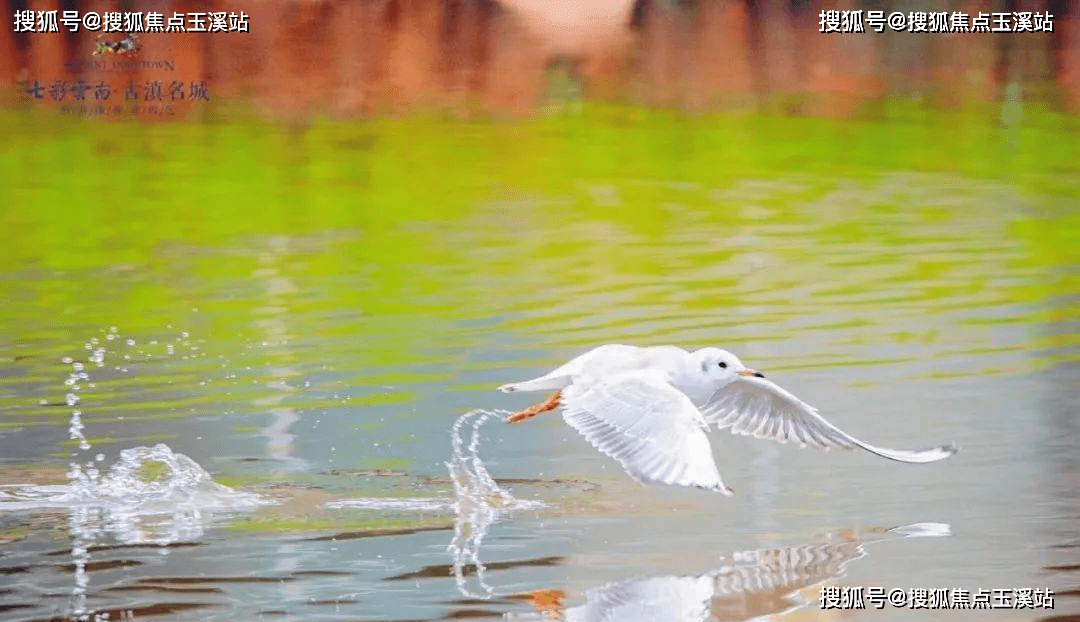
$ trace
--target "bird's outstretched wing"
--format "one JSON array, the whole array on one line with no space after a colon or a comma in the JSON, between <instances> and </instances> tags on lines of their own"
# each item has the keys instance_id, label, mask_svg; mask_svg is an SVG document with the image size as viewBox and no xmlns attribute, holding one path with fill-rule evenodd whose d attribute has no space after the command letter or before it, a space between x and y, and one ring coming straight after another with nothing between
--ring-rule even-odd
<instances>
[{"instance_id":1,"label":"bird's outstretched wing","mask_svg":"<svg viewBox=\"0 0 1080 622\"><path fill-rule=\"evenodd\" d=\"M849 449L860 448L886 458L907 463L927 463L947 458L957 451L952 444L925 450L897 450L877 447L861 441L837 428L818 414L817 410L769 380L758 377L740 377L719 390L704 404L698 407L708 422L716 424L718 429L730 428L732 433L786 442L791 441L824 449Z\"/></svg>"},{"instance_id":2,"label":"bird's outstretched wing","mask_svg":"<svg viewBox=\"0 0 1080 622\"><path fill-rule=\"evenodd\" d=\"M733 494L721 481L704 428L705 422L687 396L673 387L663 372L651 370L618 374L584 384L575 383L563 391L564 419L600 451L616 459L632 477L641 482L698 487Z\"/></svg>"}]
</instances>

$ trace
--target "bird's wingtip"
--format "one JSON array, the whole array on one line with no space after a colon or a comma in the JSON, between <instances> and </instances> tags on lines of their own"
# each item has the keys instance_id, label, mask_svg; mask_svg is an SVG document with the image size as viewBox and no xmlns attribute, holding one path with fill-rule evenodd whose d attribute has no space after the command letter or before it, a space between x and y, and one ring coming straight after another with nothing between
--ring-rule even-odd
<instances>
[{"instance_id":1,"label":"bird's wingtip","mask_svg":"<svg viewBox=\"0 0 1080 622\"><path fill-rule=\"evenodd\" d=\"M950 443L929 449L913 450L898 450L875 447L860 441L856 441L857 446L879 456L900 462L921 464L937 462L948 458L957 453L958 448L954 443Z\"/></svg>"},{"instance_id":2,"label":"bird's wingtip","mask_svg":"<svg viewBox=\"0 0 1080 622\"><path fill-rule=\"evenodd\" d=\"M944 460L956 454L959 448L955 443L949 443L938 447L918 452L914 460L908 460L912 462L918 462L929 463Z\"/></svg>"},{"instance_id":3,"label":"bird's wingtip","mask_svg":"<svg viewBox=\"0 0 1080 622\"><path fill-rule=\"evenodd\" d=\"M721 482L711 486L703 486L705 489L721 493L725 496L734 496L734 491L729 487Z\"/></svg>"}]
</instances>

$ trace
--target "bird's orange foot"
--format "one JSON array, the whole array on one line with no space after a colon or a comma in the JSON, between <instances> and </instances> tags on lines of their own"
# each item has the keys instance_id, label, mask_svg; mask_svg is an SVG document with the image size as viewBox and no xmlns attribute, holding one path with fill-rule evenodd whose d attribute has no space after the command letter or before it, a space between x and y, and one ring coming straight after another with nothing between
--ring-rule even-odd
<instances>
[{"instance_id":1,"label":"bird's orange foot","mask_svg":"<svg viewBox=\"0 0 1080 622\"><path fill-rule=\"evenodd\" d=\"M506 419L507 423L517 423L533 417L540 413L552 410L560 406L561 392L557 392L545 401L513 414Z\"/></svg>"}]
</instances>

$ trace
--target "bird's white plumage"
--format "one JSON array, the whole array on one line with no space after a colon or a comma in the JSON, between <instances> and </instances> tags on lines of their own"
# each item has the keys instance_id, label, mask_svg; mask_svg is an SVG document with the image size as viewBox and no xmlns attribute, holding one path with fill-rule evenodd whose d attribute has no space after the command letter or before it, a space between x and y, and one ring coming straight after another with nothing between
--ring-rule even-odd
<instances>
[{"instance_id":1,"label":"bird's white plumage","mask_svg":"<svg viewBox=\"0 0 1080 622\"><path fill-rule=\"evenodd\" d=\"M689 352L673 346L641 347L613 344L592 349L540 378L501 386L502 391L561 390L565 420L599 450L619 461L630 475L643 482L703 487L731 494L720 478L705 431L710 423L735 433L827 449L861 449L899 462L924 463L944 459L957 451L952 444L926 450L897 450L875 447L844 432L821 417L816 409L742 364L736 356L714 347Z\"/></svg>"},{"instance_id":2,"label":"bird's white plumage","mask_svg":"<svg viewBox=\"0 0 1080 622\"><path fill-rule=\"evenodd\" d=\"M662 370L674 369L689 354L684 350L675 346L657 346L645 348L619 344L608 344L590 350L543 376L527 381L502 385L499 390L505 392L549 390L563 389L572 383L581 384L622 373L639 370L657 369Z\"/></svg>"},{"instance_id":3,"label":"bird's white plumage","mask_svg":"<svg viewBox=\"0 0 1080 622\"><path fill-rule=\"evenodd\" d=\"M616 459L630 475L641 482L699 487L731 494L721 480L705 433L706 423L689 399L670 384L665 372L658 370L639 370L601 378L594 382L579 385L574 383L563 392L564 419L600 451Z\"/></svg>"}]
</instances>

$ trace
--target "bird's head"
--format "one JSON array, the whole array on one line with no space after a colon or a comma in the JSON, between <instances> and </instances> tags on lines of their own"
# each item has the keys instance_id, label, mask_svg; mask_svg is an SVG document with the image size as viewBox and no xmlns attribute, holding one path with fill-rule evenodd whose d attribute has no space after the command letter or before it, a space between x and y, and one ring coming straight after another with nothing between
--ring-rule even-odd
<instances>
[{"instance_id":1,"label":"bird's head","mask_svg":"<svg viewBox=\"0 0 1080 622\"><path fill-rule=\"evenodd\" d=\"M719 384L724 385L734 381L740 377L753 377L764 378L764 375L752 369L747 368L736 356L725 350L713 347L708 347L696 351L692 353L695 366L693 370L705 374Z\"/></svg>"}]
</instances>

